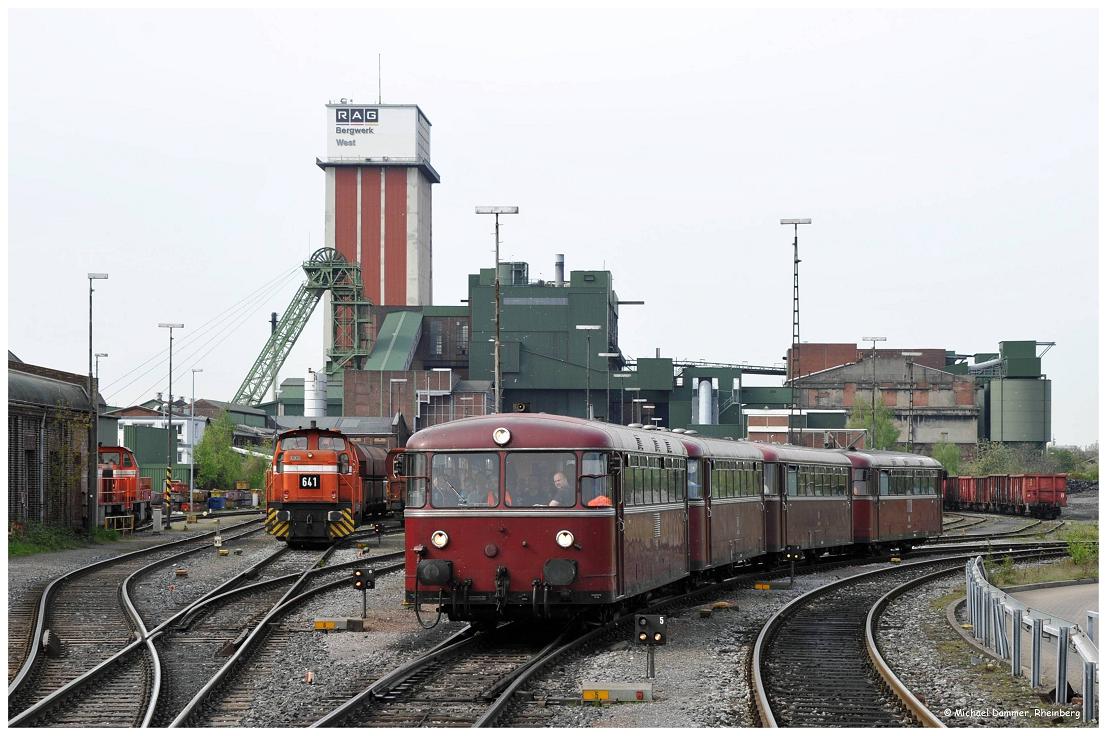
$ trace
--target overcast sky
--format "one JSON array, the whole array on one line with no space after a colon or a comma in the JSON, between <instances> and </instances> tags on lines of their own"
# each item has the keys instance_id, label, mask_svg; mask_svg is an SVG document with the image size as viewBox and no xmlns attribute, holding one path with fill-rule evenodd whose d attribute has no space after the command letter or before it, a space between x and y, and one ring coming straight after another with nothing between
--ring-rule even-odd
<instances>
[{"instance_id":1,"label":"overcast sky","mask_svg":"<svg viewBox=\"0 0 1107 736\"><path fill-rule=\"evenodd\" d=\"M610 268L620 298L647 302L623 310L619 336L625 354L765 364L780 362L791 336L791 229L778 225L780 217L813 217L801 231L802 338L814 342L849 342L883 334L888 348L943 348L965 353L996 351L1001 340L1056 341L1042 365L1053 382L1053 433L1060 444L1097 441L1098 20L1094 12L787 11L774 12L566 11L544 13L344 10L329 12L12 11L9 20L9 348L29 363L87 372L87 271L107 271L95 299L95 341L104 392L113 404L130 404L166 390L167 369L156 360L121 378L168 345L158 322L184 322L174 353L174 394L190 395L190 368L199 368L197 395L229 400L267 339L269 312L283 312L303 275L297 266L323 243L324 104L331 98L377 101L377 52L383 53L383 101L418 104L432 122L431 161L442 177L433 194L434 301L454 305L466 297L467 275L492 262L491 219L472 214L476 204L519 204L521 215L504 218L502 258L530 261L532 278L552 277L554 253L566 253L567 270ZM320 308L281 373L284 378L324 366Z\"/></svg>"}]
</instances>

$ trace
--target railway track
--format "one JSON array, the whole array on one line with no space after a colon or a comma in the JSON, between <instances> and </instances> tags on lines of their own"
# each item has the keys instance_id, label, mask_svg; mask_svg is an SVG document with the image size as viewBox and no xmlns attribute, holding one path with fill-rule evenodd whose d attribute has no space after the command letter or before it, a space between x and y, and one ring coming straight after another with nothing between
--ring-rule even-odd
<instances>
[{"instance_id":1,"label":"railway track","mask_svg":"<svg viewBox=\"0 0 1107 736\"><path fill-rule=\"evenodd\" d=\"M70 659L63 657L66 676L52 680L39 678L34 700L25 707L12 706L9 712L18 714L9 721L9 726L147 726L152 722L162 688L163 674L169 674L152 643L169 625L179 620L187 620L211 600L230 600L247 588L262 589L302 577L288 572L296 567L296 555L286 559L289 549L282 545L264 560L240 573L181 609L150 631L131 602L130 585L139 577L175 558L196 551L190 550L162 558L131 573L122 583L115 582L111 589L117 593L130 625L125 629L110 629L110 622L88 628L97 632L94 656ZM270 577L262 582L237 589L238 584L250 577L257 577L261 569L268 569ZM237 525L243 527L259 524L258 528L243 532L242 536L260 531L260 520ZM318 561L318 553L311 556L312 564ZM333 546L324 557L334 552ZM49 663L52 659L40 658Z\"/></svg>"},{"instance_id":2,"label":"railway track","mask_svg":"<svg viewBox=\"0 0 1107 736\"><path fill-rule=\"evenodd\" d=\"M1034 520L1023 526L1007 531L995 531L977 534L951 535L934 538L930 541L982 541L986 540L1037 536L1051 533L1061 528L1067 522L1061 521L1051 522L1044 520ZM1046 528L1047 523L1053 525Z\"/></svg>"},{"instance_id":3,"label":"railway track","mask_svg":"<svg viewBox=\"0 0 1107 736\"><path fill-rule=\"evenodd\" d=\"M349 572L352 567L371 566L380 574L402 571L403 551L345 562L306 572L287 588L276 604L266 610L248 632L244 630L236 640L232 655L195 692L168 724L172 727L219 726L241 727L260 694L271 683L273 670L287 666L286 645L295 633L281 628L279 622L306 601L341 586L349 586ZM313 584L307 591L299 592L309 579Z\"/></svg>"},{"instance_id":4,"label":"railway track","mask_svg":"<svg viewBox=\"0 0 1107 736\"><path fill-rule=\"evenodd\" d=\"M101 561L58 577L44 588L35 605L33 624L22 629L29 634L21 647L26 654L10 683L8 693L9 713L21 713L134 641L141 626L140 619L127 597L121 593L122 582L140 571L192 554L211 545L208 539L216 533L210 532ZM244 533L253 533L261 529L261 520L236 524L235 529L256 526ZM126 719L117 706L112 717Z\"/></svg>"},{"instance_id":5,"label":"railway track","mask_svg":"<svg viewBox=\"0 0 1107 736\"><path fill-rule=\"evenodd\" d=\"M890 671L876 647L871 628L893 588L901 592L943 574L959 574L968 555L959 555L863 573L834 582L796 598L770 618L760 632L752 652L751 669L756 716L762 725L772 727L899 727L917 725L941 725ZM1006 553L1016 558L1063 555L1058 545Z\"/></svg>"}]
</instances>

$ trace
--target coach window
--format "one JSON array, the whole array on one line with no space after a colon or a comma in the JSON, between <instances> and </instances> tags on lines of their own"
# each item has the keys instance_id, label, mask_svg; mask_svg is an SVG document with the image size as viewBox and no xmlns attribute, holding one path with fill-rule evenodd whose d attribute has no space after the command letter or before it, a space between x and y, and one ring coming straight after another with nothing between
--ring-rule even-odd
<instances>
[{"instance_id":1,"label":"coach window","mask_svg":"<svg viewBox=\"0 0 1107 736\"><path fill-rule=\"evenodd\" d=\"M700 481L700 475L699 471L700 465L700 460L688 458L687 463L687 476L688 496L689 500L703 500L703 490Z\"/></svg>"},{"instance_id":2,"label":"coach window","mask_svg":"<svg viewBox=\"0 0 1107 736\"><path fill-rule=\"evenodd\" d=\"M879 473L879 495L884 496L890 494L890 478L888 470L881 470Z\"/></svg>"},{"instance_id":3,"label":"coach window","mask_svg":"<svg viewBox=\"0 0 1107 736\"><path fill-rule=\"evenodd\" d=\"M401 456L402 460L401 470L407 487L407 506L413 508L423 507L426 501L426 456L421 453L409 453Z\"/></svg>"},{"instance_id":4,"label":"coach window","mask_svg":"<svg viewBox=\"0 0 1107 736\"><path fill-rule=\"evenodd\" d=\"M437 508L456 508L475 507L482 508L497 505L499 494L499 456L495 453L440 453L433 456L431 467L431 504Z\"/></svg>"},{"instance_id":5,"label":"coach window","mask_svg":"<svg viewBox=\"0 0 1107 736\"><path fill-rule=\"evenodd\" d=\"M583 457L580 482L581 490L581 501L584 506L593 507L613 507L611 488L611 478L608 474L608 457L605 453L591 452L584 452Z\"/></svg>"},{"instance_id":6,"label":"coach window","mask_svg":"<svg viewBox=\"0 0 1107 736\"><path fill-rule=\"evenodd\" d=\"M774 497L778 495L779 480L778 477L778 465L771 464L767 466L763 466L762 477L763 475L763 492L765 496Z\"/></svg>"},{"instance_id":7,"label":"coach window","mask_svg":"<svg viewBox=\"0 0 1107 736\"><path fill-rule=\"evenodd\" d=\"M790 464L787 468L786 489L785 491L787 495L798 495L799 490L798 467Z\"/></svg>"}]
</instances>

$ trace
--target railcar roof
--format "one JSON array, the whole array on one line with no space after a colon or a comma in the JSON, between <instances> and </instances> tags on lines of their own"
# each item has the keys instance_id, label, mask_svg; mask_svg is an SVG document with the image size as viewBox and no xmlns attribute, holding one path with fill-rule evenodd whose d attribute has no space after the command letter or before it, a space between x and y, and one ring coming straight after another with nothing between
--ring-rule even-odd
<instances>
[{"instance_id":1,"label":"railcar roof","mask_svg":"<svg viewBox=\"0 0 1107 736\"><path fill-rule=\"evenodd\" d=\"M630 452L656 452L682 457L687 455L684 444L676 439L681 436L665 432L647 431L572 417L540 413L503 413L460 419L436 425L413 434L405 446L409 450L456 450L500 449L492 439L493 430L502 427L508 429L512 438L503 449L609 449Z\"/></svg>"},{"instance_id":2,"label":"railcar roof","mask_svg":"<svg viewBox=\"0 0 1107 736\"><path fill-rule=\"evenodd\" d=\"M909 467L942 468L941 463L927 456L915 454L891 451L867 450L869 451L854 450L842 452L850 458L855 467Z\"/></svg>"},{"instance_id":3,"label":"railcar roof","mask_svg":"<svg viewBox=\"0 0 1107 736\"><path fill-rule=\"evenodd\" d=\"M790 445L781 445L762 443L749 443L758 449L766 462L791 462L829 465L852 466L851 461L839 451Z\"/></svg>"}]
</instances>

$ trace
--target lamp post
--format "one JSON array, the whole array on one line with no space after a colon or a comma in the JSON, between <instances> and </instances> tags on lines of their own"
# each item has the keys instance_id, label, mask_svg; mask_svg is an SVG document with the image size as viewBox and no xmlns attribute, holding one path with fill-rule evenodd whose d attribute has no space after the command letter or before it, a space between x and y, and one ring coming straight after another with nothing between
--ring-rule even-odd
<instances>
[{"instance_id":1,"label":"lamp post","mask_svg":"<svg viewBox=\"0 0 1107 736\"><path fill-rule=\"evenodd\" d=\"M91 409L91 419L88 438L89 446L88 490L86 510L88 518L88 538L92 540L97 522L98 477L98 404L94 387L93 348L93 280L108 280L108 273L88 273L87 277L89 281L89 360L88 393Z\"/></svg>"},{"instance_id":2,"label":"lamp post","mask_svg":"<svg viewBox=\"0 0 1107 736\"><path fill-rule=\"evenodd\" d=\"M791 225L794 229L794 240L793 309L792 358L789 362L788 371L792 376L792 398L789 421L789 443L792 444L792 427L800 421L796 416L802 417L802 398L798 389L799 370L800 334L799 285L798 226L811 224L811 218L787 218L779 220L781 225Z\"/></svg>"},{"instance_id":3,"label":"lamp post","mask_svg":"<svg viewBox=\"0 0 1107 736\"><path fill-rule=\"evenodd\" d=\"M575 326L577 330L585 331L586 344L586 418L590 420L593 418L593 412L590 391L590 337L592 332L601 330L601 325L578 325Z\"/></svg>"},{"instance_id":4,"label":"lamp post","mask_svg":"<svg viewBox=\"0 0 1107 736\"><path fill-rule=\"evenodd\" d=\"M389 405L389 417L393 418L393 395L392 390L395 384L400 383L406 383L408 379L406 378L390 378Z\"/></svg>"},{"instance_id":5,"label":"lamp post","mask_svg":"<svg viewBox=\"0 0 1107 736\"><path fill-rule=\"evenodd\" d=\"M504 214L518 214L519 210L518 206L478 206L474 209L476 214L492 214L495 218L495 255L494 278L494 320L495 328L494 351L494 366L495 400L494 413L500 413L502 401L501 344L501 298L500 294L499 253L500 240L499 231L499 215Z\"/></svg>"},{"instance_id":6,"label":"lamp post","mask_svg":"<svg viewBox=\"0 0 1107 736\"><path fill-rule=\"evenodd\" d=\"M624 384L620 386L621 393L621 397L619 415L620 425L625 424L624 410L625 402L625 393L626 389ZM614 373L612 377L619 379L624 379L628 378L633 374L627 372ZM625 383L624 381L620 381L621 385Z\"/></svg>"},{"instance_id":7,"label":"lamp post","mask_svg":"<svg viewBox=\"0 0 1107 736\"><path fill-rule=\"evenodd\" d=\"M656 408L655 405L647 403L642 403L641 406L642 411L648 412L652 415L654 409ZM651 423L653 420L653 416L649 417Z\"/></svg>"},{"instance_id":8,"label":"lamp post","mask_svg":"<svg viewBox=\"0 0 1107 736\"><path fill-rule=\"evenodd\" d=\"M199 369L191 368L192 378L192 387L189 432L190 479L189 496L190 512L195 512L194 482L195 470L195 449L196 445L195 430L195 381L196 373L203 372L203 368Z\"/></svg>"},{"instance_id":9,"label":"lamp post","mask_svg":"<svg viewBox=\"0 0 1107 736\"><path fill-rule=\"evenodd\" d=\"M907 363L909 372L909 395L908 418L908 441L909 449L913 450L914 429L913 422L914 387L913 374L914 358L921 356L922 352L912 351L905 351L900 354L908 359Z\"/></svg>"},{"instance_id":10,"label":"lamp post","mask_svg":"<svg viewBox=\"0 0 1107 736\"><path fill-rule=\"evenodd\" d=\"M873 342L872 349L873 373L872 400L871 441L873 446L868 449L875 449L876 439L875 433L876 419L877 370L876 359L876 343L886 341L887 338L882 336L875 336L873 337L863 337L862 341L869 341Z\"/></svg>"},{"instance_id":11,"label":"lamp post","mask_svg":"<svg viewBox=\"0 0 1107 736\"><path fill-rule=\"evenodd\" d=\"M174 462L174 431L172 423L173 402L172 397L172 367L173 329L184 329L184 323L159 323L159 327L169 329L169 389L167 407L167 464L163 495L163 505L165 517L165 529L170 529L172 478L172 473Z\"/></svg>"},{"instance_id":12,"label":"lamp post","mask_svg":"<svg viewBox=\"0 0 1107 736\"><path fill-rule=\"evenodd\" d=\"M606 402L605 407L605 421L611 422L610 411L610 381L611 377L610 366L608 365L605 369L606 381L606 394L605 398ZM596 355L602 358L610 359L619 357L620 353L606 352L601 352Z\"/></svg>"},{"instance_id":13,"label":"lamp post","mask_svg":"<svg viewBox=\"0 0 1107 736\"><path fill-rule=\"evenodd\" d=\"M102 357L109 357L109 353L95 353L95 379L98 385L98 371L99 359Z\"/></svg>"}]
</instances>

